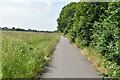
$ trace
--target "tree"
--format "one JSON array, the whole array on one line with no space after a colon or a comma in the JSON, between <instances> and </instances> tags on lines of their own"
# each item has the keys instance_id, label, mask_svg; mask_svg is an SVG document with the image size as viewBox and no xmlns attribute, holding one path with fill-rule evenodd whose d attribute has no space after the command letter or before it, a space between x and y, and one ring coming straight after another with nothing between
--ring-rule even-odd
<instances>
[{"instance_id":1,"label":"tree","mask_svg":"<svg viewBox=\"0 0 120 80\"><path fill-rule=\"evenodd\" d=\"M15 31L15 27L12 27L12 31Z\"/></svg>"}]
</instances>

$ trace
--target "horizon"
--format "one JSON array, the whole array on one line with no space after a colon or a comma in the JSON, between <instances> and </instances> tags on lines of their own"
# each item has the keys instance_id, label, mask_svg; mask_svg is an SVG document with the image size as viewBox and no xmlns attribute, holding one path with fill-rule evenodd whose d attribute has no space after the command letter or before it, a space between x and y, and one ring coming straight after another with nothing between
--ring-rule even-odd
<instances>
[{"instance_id":1,"label":"horizon","mask_svg":"<svg viewBox=\"0 0 120 80\"><path fill-rule=\"evenodd\" d=\"M0 27L0 30L5 31L18 31L16 29L17 29L21 29L26 31L30 30L41 31L48 31L53 32L57 30L49 31L51 30L43 30L31 29L32 28L26 29L17 27L9 27L11 28L7 27ZM14 28L16 28L14 29L16 30L11 30ZM6 28L8 29L5 29ZM20 31L21 31L22 30L20 30Z\"/></svg>"},{"instance_id":2,"label":"horizon","mask_svg":"<svg viewBox=\"0 0 120 80\"><path fill-rule=\"evenodd\" d=\"M18 1L14 0L1 0L0 5L0 10L1 8L0 15L1 20L0 18L0 20L1 24L0 22L0 27L4 27L13 28L11 27L26 29L31 29L48 31L52 31L57 30L57 21L56 21L59 16L59 15L61 11L64 6L71 2L77 2L80 0L67 0L63 1L57 0L59 1L51 0L44 0L46 1L39 0L33 1L35 0L16 0Z\"/></svg>"}]
</instances>

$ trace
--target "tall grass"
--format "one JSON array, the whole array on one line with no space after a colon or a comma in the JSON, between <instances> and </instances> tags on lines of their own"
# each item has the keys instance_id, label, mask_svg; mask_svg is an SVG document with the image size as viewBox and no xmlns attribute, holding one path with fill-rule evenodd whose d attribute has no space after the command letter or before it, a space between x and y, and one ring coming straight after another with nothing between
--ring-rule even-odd
<instances>
[{"instance_id":1,"label":"tall grass","mask_svg":"<svg viewBox=\"0 0 120 80\"><path fill-rule=\"evenodd\" d=\"M39 71L43 70L44 67L46 63L49 59L51 57L49 57L52 52L53 51L55 46L59 39L59 34L51 33L44 33L28 32L4 32L6 31L2 32L2 65L2 72L3 78L32 78L36 77Z\"/></svg>"},{"instance_id":2,"label":"tall grass","mask_svg":"<svg viewBox=\"0 0 120 80\"><path fill-rule=\"evenodd\" d=\"M0 80L2 77L2 68L1 64L3 63L1 63L2 55L1 57L2 49L2 45L1 47L2 41L2 32L0 30Z\"/></svg>"}]
</instances>

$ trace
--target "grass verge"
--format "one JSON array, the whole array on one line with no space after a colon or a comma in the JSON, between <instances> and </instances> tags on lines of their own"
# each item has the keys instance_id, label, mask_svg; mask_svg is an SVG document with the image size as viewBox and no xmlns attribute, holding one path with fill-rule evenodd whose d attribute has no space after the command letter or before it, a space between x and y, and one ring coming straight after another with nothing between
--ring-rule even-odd
<instances>
[{"instance_id":1,"label":"grass verge","mask_svg":"<svg viewBox=\"0 0 120 80\"><path fill-rule=\"evenodd\" d=\"M88 59L99 72L100 75L103 75L103 78L108 78L112 79L112 78L116 80L120 80L120 73L119 69L120 71L120 66L115 63L109 61L94 49L93 48L85 47L87 48L82 48L81 50L84 55L87 56Z\"/></svg>"},{"instance_id":2,"label":"grass verge","mask_svg":"<svg viewBox=\"0 0 120 80\"><path fill-rule=\"evenodd\" d=\"M37 73L43 70L45 66L47 61L50 59L50 55L53 51L55 46L60 38L60 35L56 33L48 33L30 32L25 32L7 31L3 31L2 34L2 66L2 78L34 78L39 74Z\"/></svg>"}]
</instances>

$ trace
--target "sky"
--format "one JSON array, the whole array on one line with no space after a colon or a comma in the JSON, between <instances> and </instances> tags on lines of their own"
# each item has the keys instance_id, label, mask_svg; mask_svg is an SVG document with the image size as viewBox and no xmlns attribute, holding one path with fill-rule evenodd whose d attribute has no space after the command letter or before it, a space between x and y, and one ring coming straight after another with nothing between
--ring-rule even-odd
<instances>
[{"instance_id":1,"label":"sky","mask_svg":"<svg viewBox=\"0 0 120 80\"><path fill-rule=\"evenodd\" d=\"M60 12L64 6L71 2L77 2L80 0L0 0L0 27L7 27L11 28L14 27L19 28L28 29L43 30L53 31L57 29L57 21L56 21L59 16Z\"/></svg>"}]
</instances>

